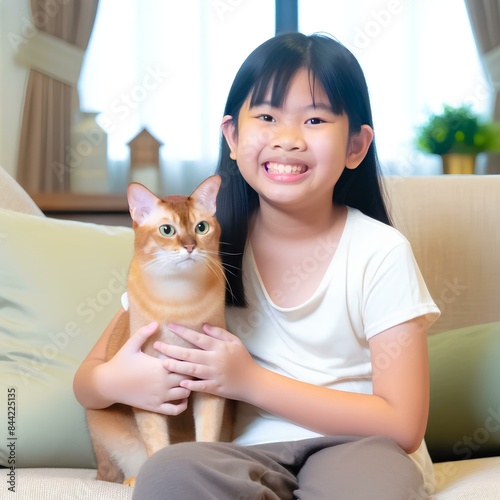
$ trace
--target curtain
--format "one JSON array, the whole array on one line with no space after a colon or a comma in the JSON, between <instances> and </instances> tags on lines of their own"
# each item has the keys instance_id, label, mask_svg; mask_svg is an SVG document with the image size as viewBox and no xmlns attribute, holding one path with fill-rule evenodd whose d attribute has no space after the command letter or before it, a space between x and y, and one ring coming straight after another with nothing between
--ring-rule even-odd
<instances>
[{"instance_id":1,"label":"curtain","mask_svg":"<svg viewBox=\"0 0 500 500\"><path fill-rule=\"evenodd\" d=\"M476 41L487 75L494 90L495 95L492 113L492 119L500 121L500 0L465 0L466 7L468 12L472 28ZM500 173L500 154L489 154L486 167L487 173Z\"/></svg>"},{"instance_id":2,"label":"curtain","mask_svg":"<svg viewBox=\"0 0 500 500\"><path fill-rule=\"evenodd\" d=\"M17 58L18 62L30 68L25 98L20 139L17 174L20 183L28 192L56 192L69 190L70 172L68 156L70 149L70 136L72 120L72 112L77 103L77 84L85 50L89 41L97 10L98 0L30 0L33 26L31 35L22 46Z\"/></svg>"}]
</instances>

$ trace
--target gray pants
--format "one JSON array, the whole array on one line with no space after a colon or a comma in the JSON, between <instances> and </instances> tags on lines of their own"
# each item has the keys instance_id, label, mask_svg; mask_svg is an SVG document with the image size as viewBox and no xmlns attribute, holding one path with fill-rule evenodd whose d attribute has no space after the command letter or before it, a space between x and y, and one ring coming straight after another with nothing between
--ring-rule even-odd
<instances>
[{"instance_id":1,"label":"gray pants","mask_svg":"<svg viewBox=\"0 0 500 500\"><path fill-rule=\"evenodd\" d=\"M356 438L324 437L291 442L244 447L227 443L188 443L176 444L159 451L148 460L139 473L133 496L134 500L258 500L294 499L307 500L412 500L428 498L423 494L422 479L416 467L408 455L391 440L383 437Z\"/></svg>"}]
</instances>

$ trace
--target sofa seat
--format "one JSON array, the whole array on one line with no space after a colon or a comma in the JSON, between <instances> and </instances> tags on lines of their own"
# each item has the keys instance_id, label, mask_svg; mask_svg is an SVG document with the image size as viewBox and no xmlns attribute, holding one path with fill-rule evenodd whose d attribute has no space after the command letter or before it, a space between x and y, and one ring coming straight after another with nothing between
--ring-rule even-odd
<instances>
[{"instance_id":1,"label":"sofa seat","mask_svg":"<svg viewBox=\"0 0 500 500\"><path fill-rule=\"evenodd\" d=\"M115 483L96 481L96 471L92 469L46 468L17 468L16 473L16 495L5 489L8 484L7 470L1 470L1 479L0 500L16 499L23 500L81 500L85 499L98 500L130 500L132 496L132 488Z\"/></svg>"},{"instance_id":2,"label":"sofa seat","mask_svg":"<svg viewBox=\"0 0 500 500\"><path fill-rule=\"evenodd\" d=\"M37 468L16 469L17 497L9 496L5 489L0 490L0 499L17 498L21 499L52 500L57 499L128 500L132 499L132 489L119 484L96 481L96 471L92 469ZM500 499L500 457L492 457L477 459L438 463L434 465L437 485L437 492L429 498L433 500L491 500ZM6 485L8 480L7 470L2 470L0 483ZM407 500L421 500L421 497L416 496Z\"/></svg>"},{"instance_id":3,"label":"sofa seat","mask_svg":"<svg viewBox=\"0 0 500 500\"><path fill-rule=\"evenodd\" d=\"M436 479L437 489L436 493L429 498L435 500L487 500L500 499L500 457L483 458L439 463L434 465Z\"/></svg>"}]
</instances>

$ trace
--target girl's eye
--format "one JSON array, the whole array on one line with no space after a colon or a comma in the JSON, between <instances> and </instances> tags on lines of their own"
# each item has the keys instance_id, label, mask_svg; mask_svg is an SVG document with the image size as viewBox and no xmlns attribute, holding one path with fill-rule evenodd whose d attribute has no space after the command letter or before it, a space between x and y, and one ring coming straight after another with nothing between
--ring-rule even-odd
<instances>
[{"instance_id":1,"label":"girl's eye","mask_svg":"<svg viewBox=\"0 0 500 500\"><path fill-rule=\"evenodd\" d=\"M275 120L271 115L265 114L263 114L259 116L259 120L260 119L264 121L270 122L274 122Z\"/></svg>"},{"instance_id":2,"label":"girl's eye","mask_svg":"<svg viewBox=\"0 0 500 500\"><path fill-rule=\"evenodd\" d=\"M306 121L306 124L316 125L318 124L325 123L325 121L319 118L315 117L316 118L312 118Z\"/></svg>"},{"instance_id":3,"label":"girl's eye","mask_svg":"<svg viewBox=\"0 0 500 500\"><path fill-rule=\"evenodd\" d=\"M176 230L175 229L172 225L168 224L164 224L159 227L159 231L162 236L167 237L172 237L176 234Z\"/></svg>"},{"instance_id":4,"label":"girl's eye","mask_svg":"<svg viewBox=\"0 0 500 500\"><path fill-rule=\"evenodd\" d=\"M208 233L210 227L208 222L204 221L202 221L198 223L195 229L195 232L198 234L203 235L207 233Z\"/></svg>"}]
</instances>

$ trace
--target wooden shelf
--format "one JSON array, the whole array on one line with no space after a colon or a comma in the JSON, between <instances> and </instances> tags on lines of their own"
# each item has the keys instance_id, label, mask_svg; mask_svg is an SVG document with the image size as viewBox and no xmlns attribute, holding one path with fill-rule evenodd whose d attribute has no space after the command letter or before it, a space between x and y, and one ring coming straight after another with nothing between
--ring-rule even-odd
<instances>
[{"instance_id":1,"label":"wooden shelf","mask_svg":"<svg viewBox=\"0 0 500 500\"><path fill-rule=\"evenodd\" d=\"M103 194L99 193L93 194L64 192L66 193L30 193L30 196L45 215L53 218L95 223L131 227L131 221L126 194Z\"/></svg>"},{"instance_id":2,"label":"wooden shelf","mask_svg":"<svg viewBox=\"0 0 500 500\"><path fill-rule=\"evenodd\" d=\"M30 195L40 209L45 212L83 212L87 213L96 212L102 212L107 213L112 212L116 212L120 213L129 211L127 199L125 194L101 194L71 193L31 193Z\"/></svg>"}]
</instances>

